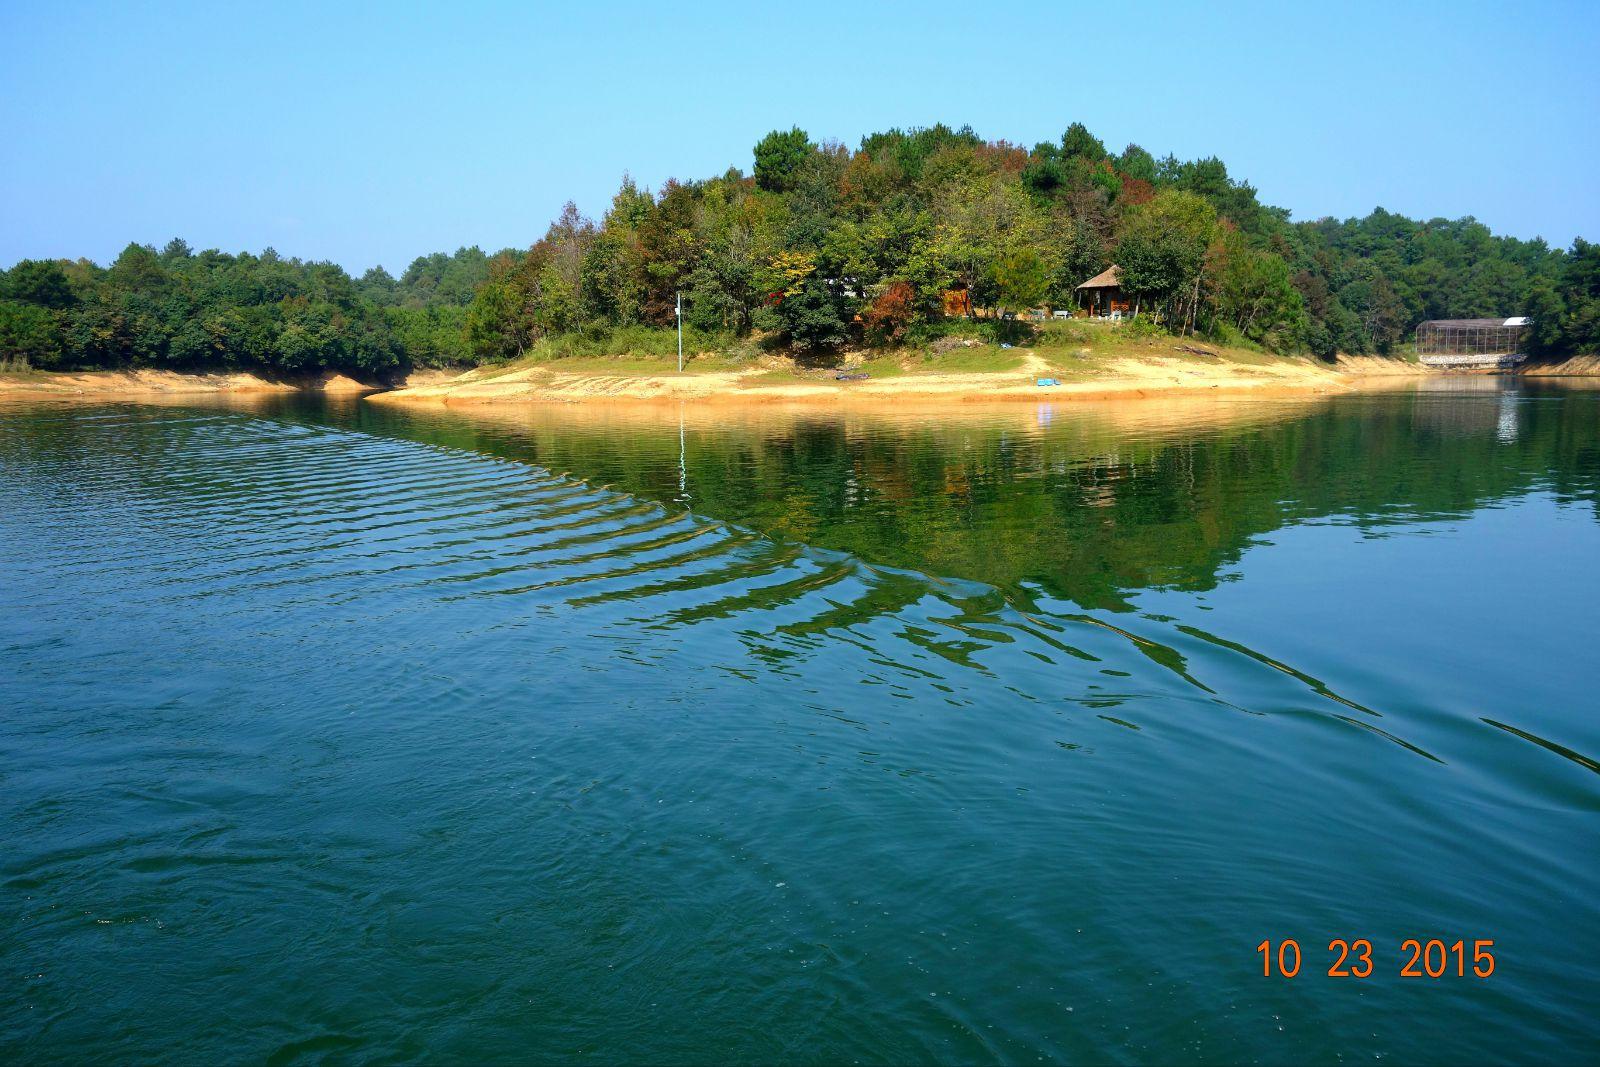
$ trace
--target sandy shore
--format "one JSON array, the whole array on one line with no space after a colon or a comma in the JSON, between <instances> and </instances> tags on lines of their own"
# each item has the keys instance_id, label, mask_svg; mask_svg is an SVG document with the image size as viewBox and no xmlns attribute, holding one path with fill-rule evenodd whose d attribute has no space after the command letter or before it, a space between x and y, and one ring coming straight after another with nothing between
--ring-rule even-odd
<instances>
[{"instance_id":1,"label":"sandy shore","mask_svg":"<svg viewBox=\"0 0 1600 1067\"><path fill-rule=\"evenodd\" d=\"M808 378L760 367L723 371L647 374L610 374L562 370L557 364L508 369L481 368L447 381L411 385L371 397L380 402L464 405L508 402L679 401L753 403L819 403L836 404L900 402L963 403L1051 399L1113 399L1236 392L1262 394L1333 392L1397 379L1404 382L1427 372L1415 365L1388 359L1342 359L1336 367L1291 357L1242 363L1224 359L1172 358L1156 355L1101 360L1083 369L1064 372L1028 352L1017 369L1004 372L969 373L928 371L842 382L821 374ZM1057 377L1061 384L1040 386L1038 380Z\"/></svg>"},{"instance_id":2,"label":"sandy shore","mask_svg":"<svg viewBox=\"0 0 1600 1067\"><path fill-rule=\"evenodd\" d=\"M335 394L357 394L378 391L385 386L364 383L343 375L325 374L293 378L271 378L251 373L190 373L151 369L108 371L0 373L0 394L72 396L142 397L171 395L317 392ZM435 384L449 381L454 376L445 372L421 371L409 376L407 386Z\"/></svg>"},{"instance_id":3,"label":"sandy shore","mask_svg":"<svg viewBox=\"0 0 1600 1067\"><path fill-rule=\"evenodd\" d=\"M373 389L342 375L323 376L301 380L276 380L249 373L183 373L163 370L142 369L129 371L33 372L21 375L0 375L0 392L19 394L137 396L177 394L254 393L285 393L311 389L330 392L351 392L368 391Z\"/></svg>"},{"instance_id":4,"label":"sandy shore","mask_svg":"<svg viewBox=\"0 0 1600 1067\"><path fill-rule=\"evenodd\" d=\"M1600 356L1589 355L1573 357L1563 361L1551 363L1537 363L1526 366L1521 372L1523 376L1540 378L1585 377L1600 377Z\"/></svg>"},{"instance_id":5,"label":"sandy shore","mask_svg":"<svg viewBox=\"0 0 1600 1067\"><path fill-rule=\"evenodd\" d=\"M548 363L517 368L486 367L459 374L440 371L417 371L399 386L386 389L337 374L280 380L247 373L183 373L159 370L0 374L0 395L33 395L146 398L195 394L271 394L309 391L337 395L362 395L379 402L460 405L507 403L680 402L723 404L931 405L1044 400L1108 400L1237 394L1286 396L1402 386L1442 375L1407 361L1375 357L1342 357L1333 365L1302 358L1256 357L1247 361L1220 356L1164 355L1160 351L1050 364L1030 350L1007 372L957 372L923 369L854 381L838 381L827 371L797 371L788 363L674 373L607 373L590 361L583 370ZM1600 358L1590 356L1522 368L1522 375L1541 378L1600 377ZM1039 386L1040 378L1057 378L1060 384Z\"/></svg>"}]
</instances>

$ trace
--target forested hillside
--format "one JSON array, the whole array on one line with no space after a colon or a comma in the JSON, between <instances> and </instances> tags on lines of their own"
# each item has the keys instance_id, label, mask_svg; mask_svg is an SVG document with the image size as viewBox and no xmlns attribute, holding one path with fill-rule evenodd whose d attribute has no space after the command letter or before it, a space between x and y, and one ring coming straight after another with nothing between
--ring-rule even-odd
<instances>
[{"instance_id":1,"label":"forested hillside","mask_svg":"<svg viewBox=\"0 0 1600 1067\"><path fill-rule=\"evenodd\" d=\"M1020 339L1032 327L1011 317L1030 308L1073 308L1075 286L1115 262L1140 318L1166 329L1284 352L1389 352L1425 318L1532 315L1536 348L1549 354L1600 349L1600 248L1578 239L1569 251L1494 234L1472 219L1418 222L1379 209L1363 219L1292 222L1214 158L1185 162L1131 145L1115 155L1079 123L1060 138L1028 149L941 126L868 135L856 150L815 142L799 129L772 132L755 146L753 170L644 190L626 178L601 220L585 219L571 203L532 248L487 255L475 247L416 259L398 280L379 267L354 280L338 265L247 253L195 252L178 239L160 250L133 243L106 269L86 261L23 261L0 275L0 358L37 367L234 367L286 372L330 368L375 373L412 365L439 366L562 351L561 339L578 334L589 347L625 346L671 325L677 293L700 348L755 334L767 344L812 352L914 343L981 324L988 335ZM966 293L952 317L949 293Z\"/></svg>"}]
</instances>

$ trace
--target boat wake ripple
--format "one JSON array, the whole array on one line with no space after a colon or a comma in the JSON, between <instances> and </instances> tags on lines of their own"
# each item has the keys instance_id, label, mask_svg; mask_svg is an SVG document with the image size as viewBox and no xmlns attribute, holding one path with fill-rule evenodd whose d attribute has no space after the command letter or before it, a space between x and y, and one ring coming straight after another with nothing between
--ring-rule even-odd
<instances>
[{"instance_id":1,"label":"boat wake ripple","mask_svg":"<svg viewBox=\"0 0 1600 1067\"><path fill-rule=\"evenodd\" d=\"M1215 737L1217 715L1312 717L1327 727L1355 729L1432 761L1440 759L1369 707L1341 695L1316 678L1228 639L1158 617L1013 604L990 586L875 565L628 495L572 476L458 449L232 414L55 413L51 429L72 447L32 451L0 429L4 524L70 525L80 535L45 552L9 558L13 607L69 594L80 577L117 586L128 606L162 619L197 612L243 625L368 625L377 644L390 632L432 631L498 642L519 634L530 652L564 637L596 639L617 655L673 669L708 669L738 678L826 673L902 698L962 707L1028 707L1091 712L1102 725Z\"/></svg>"}]
</instances>

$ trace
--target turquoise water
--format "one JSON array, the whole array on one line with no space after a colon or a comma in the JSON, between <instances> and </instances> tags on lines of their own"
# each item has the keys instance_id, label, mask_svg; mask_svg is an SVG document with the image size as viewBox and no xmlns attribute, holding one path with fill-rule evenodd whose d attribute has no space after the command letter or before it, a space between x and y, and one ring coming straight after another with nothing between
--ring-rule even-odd
<instances>
[{"instance_id":1,"label":"turquoise water","mask_svg":"<svg viewBox=\"0 0 1600 1067\"><path fill-rule=\"evenodd\" d=\"M1600 673L1595 652L1600 586L1600 392L1520 388L1482 379L1387 395L868 413L561 407L437 411L297 400L167 405L6 403L0 426L0 1059L13 1060L313 1061L1584 1061L1600 1051ZM1492 976L1399 977L1411 939L1494 939ZM1328 977L1334 937L1373 941L1371 978ZM1262 977L1259 942L1294 937L1305 954L1296 978Z\"/></svg>"}]
</instances>

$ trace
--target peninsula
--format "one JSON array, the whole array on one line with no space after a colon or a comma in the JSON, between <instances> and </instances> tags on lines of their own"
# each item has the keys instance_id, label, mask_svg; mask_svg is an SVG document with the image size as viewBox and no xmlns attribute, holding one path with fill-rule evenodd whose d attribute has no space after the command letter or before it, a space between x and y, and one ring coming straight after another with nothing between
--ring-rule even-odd
<instances>
[{"instance_id":1,"label":"peninsula","mask_svg":"<svg viewBox=\"0 0 1600 1067\"><path fill-rule=\"evenodd\" d=\"M1136 144L1115 153L1076 122L1059 139L1027 148L944 126L869 134L853 150L794 129L772 132L754 146L752 168L646 190L626 178L598 222L570 203L532 246L489 253L474 247L417 258L397 277L377 266L354 278L337 264L258 254L130 244L108 268L86 260L25 260L0 273L0 389L72 391L411 386L396 397L569 399L596 394L644 397L1008 396L1208 388L1338 388L1356 376L1414 374L1413 338L1426 320L1494 318L1525 322L1525 353L1546 364L1600 351L1600 247L1578 238L1567 251L1492 233L1473 219L1415 221L1378 209L1363 219L1293 221L1215 159L1157 158Z\"/></svg>"}]
</instances>

